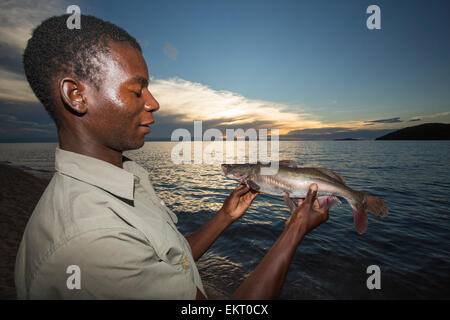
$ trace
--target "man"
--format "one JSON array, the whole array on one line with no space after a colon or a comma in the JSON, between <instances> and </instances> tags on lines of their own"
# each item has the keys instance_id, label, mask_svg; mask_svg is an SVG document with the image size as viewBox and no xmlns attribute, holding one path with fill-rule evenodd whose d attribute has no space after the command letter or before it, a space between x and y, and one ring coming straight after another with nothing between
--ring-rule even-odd
<instances>
[{"instance_id":1,"label":"man","mask_svg":"<svg viewBox=\"0 0 450 320\"><path fill-rule=\"evenodd\" d=\"M23 58L25 72L31 87L56 123L59 141L55 156L56 172L36 207L26 227L16 260L15 278L18 297L22 299L182 299L206 298L206 294L195 263L226 228L243 215L258 194L245 185L239 185L226 200L220 210L201 228L185 238L176 230L177 217L157 196L144 169L129 159L122 156L122 152L142 147L150 124L154 123L153 113L159 109L159 105L148 89L149 73L139 45L126 31L114 25L91 16L81 16L81 30L66 28L67 15L49 18L36 28L26 47ZM307 197L289 219L283 233L256 269L244 282L232 297L253 299L276 298L281 291L290 262L300 241L308 232L327 219L328 212L319 209L316 199L317 185L313 185Z\"/></svg>"}]
</instances>

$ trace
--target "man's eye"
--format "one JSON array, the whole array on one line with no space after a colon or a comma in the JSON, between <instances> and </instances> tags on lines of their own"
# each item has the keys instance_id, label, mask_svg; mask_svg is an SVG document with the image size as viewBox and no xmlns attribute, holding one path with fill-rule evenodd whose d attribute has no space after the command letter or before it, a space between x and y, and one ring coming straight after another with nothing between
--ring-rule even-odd
<instances>
[{"instance_id":1,"label":"man's eye","mask_svg":"<svg viewBox=\"0 0 450 320\"><path fill-rule=\"evenodd\" d=\"M136 97L140 98L142 95L142 91L137 92L133 91L133 92L136 96Z\"/></svg>"}]
</instances>

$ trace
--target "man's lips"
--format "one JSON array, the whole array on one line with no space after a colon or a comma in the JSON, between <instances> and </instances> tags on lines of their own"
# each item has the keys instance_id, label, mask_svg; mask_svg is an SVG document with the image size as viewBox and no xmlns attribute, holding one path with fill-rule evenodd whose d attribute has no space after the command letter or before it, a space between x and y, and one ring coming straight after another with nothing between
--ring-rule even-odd
<instances>
[{"instance_id":1,"label":"man's lips","mask_svg":"<svg viewBox=\"0 0 450 320\"><path fill-rule=\"evenodd\" d=\"M154 120L150 122L141 123L139 126L140 128L144 129L147 133L150 132L150 128L149 126L155 122Z\"/></svg>"},{"instance_id":2,"label":"man's lips","mask_svg":"<svg viewBox=\"0 0 450 320\"><path fill-rule=\"evenodd\" d=\"M154 123L155 122L153 119L153 121L142 123L141 122L140 126L148 126Z\"/></svg>"},{"instance_id":3,"label":"man's lips","mask_svg":"<svg viewBox=\"0 0 450 320\"><path fill-rule=\"evenodd\" d=\"M150 127L147 125L141 125L140 124L139 129L142 129L143 132L148 133L151 131Z\"/></svg>"}]
</instances>

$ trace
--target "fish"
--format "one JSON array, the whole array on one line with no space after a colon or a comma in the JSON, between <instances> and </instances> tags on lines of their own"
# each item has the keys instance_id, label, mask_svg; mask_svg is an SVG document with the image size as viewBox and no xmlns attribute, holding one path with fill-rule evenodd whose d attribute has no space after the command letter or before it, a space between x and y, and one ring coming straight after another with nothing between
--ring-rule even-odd
<instances>
[{"instance_id":1,"label":"fish","mask_svg":"<svg viewBox=\"0 0 450 320\"><path fill-rule=\"evenodd\" d=\"M343 177L337 173L329 169L320 167L298 167L295 161L291 160L280 160L277 173L272 175L265 175L261 174L261 168L270 166L270 164L263 164L259 162L254 164L222 164L221 169L226 177L248 185L252 189L261 193L273 196L288 196L288 204L292 212L295 208L295 205L290 198L305 198L310 185L315 182L318 186L318 191L317 198L319 202L319 207L327 209L332 206L340 203L339 197L345 199L351 207L354 219L354 225L357 232L361 235L367 230L368 221L366 210L379 217L384 217L388 215L388 208L385 202L377 197L366 193L355 190L349 187Z\"/></svg>"}]
</instances>

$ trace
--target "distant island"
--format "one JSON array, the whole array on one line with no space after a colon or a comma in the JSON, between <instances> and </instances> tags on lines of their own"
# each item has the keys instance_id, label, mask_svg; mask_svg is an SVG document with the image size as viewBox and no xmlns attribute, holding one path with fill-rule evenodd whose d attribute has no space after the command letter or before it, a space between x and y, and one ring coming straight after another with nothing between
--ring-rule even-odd
<instances>
[{"instance_id":1,"label":"distant island","mask_svg":"<svg viewBox=\"0 0 450 320\"><path fill-rule=\"evenodd\" d=\"M410 127L408 127L398 130L377 138L374 140L450 140L450 124L436 123L428 123L424 124Z\"/></svg>"}]
</instances>

